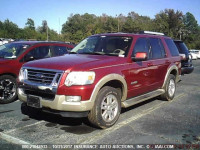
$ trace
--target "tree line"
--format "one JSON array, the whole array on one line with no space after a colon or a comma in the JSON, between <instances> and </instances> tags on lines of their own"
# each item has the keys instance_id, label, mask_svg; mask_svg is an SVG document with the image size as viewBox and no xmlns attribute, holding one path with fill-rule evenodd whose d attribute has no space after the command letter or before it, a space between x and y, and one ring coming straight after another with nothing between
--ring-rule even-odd
<instances>
[{"instance_id":1,"label":"tree line","mask_svg":"<svg viewBox=\"0 0 200 150\"><path fill-rule=\"evenodd\" d=\"M45 20L42 21L42 25L40 26L36 29L34 21L30 18L28 18L24 28L20 28L14 23L8 19L7 19L3 22L0 21L0 37L3 38L10 38L18 40L18 39L29 40L47 40L47 30L48 32L48 39L54 41L60 40L59 34L55 31L49 28L47 24L47 21Z\"/></svg>"},{"instance_id":2,"label":"tree line","mask_svg":"<svg viewBox=\"0 0 200 150\"><path fill-rule=\"evenodd\" d=\"M55 31L49 28L45 19L40 26L36 30L34 22L31 18L28 18L24 28L18 28L18 26L7 19L3 22L0 21L0 37L20 39L26 39L47 40L47 30L49 40L64 41L68 41L76 43L89 36L95 34L113 32L119 32L136 33L144 30L160 32L165 33L165 35L169 36L175 39L180 39L184 41L190 49L200 49L200 27L197 22L197 21L192 13L188 12L184 14L180 11L176 11L172 9L165 9L156 14L154 20L147 16L142 16L135 12L130 12L126 16L122 14L114 16L109 16L105 14L98 16L91 14L86 13L82 15L78 14L72 14L67 18L66 22L62 26L62 30L60 35Z\"/></svg>"}]
</instances>

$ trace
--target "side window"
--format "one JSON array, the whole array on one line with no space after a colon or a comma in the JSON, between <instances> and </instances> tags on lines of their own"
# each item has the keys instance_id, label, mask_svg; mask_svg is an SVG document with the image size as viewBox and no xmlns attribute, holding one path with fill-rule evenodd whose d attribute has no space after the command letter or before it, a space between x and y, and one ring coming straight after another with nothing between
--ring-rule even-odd
<instances>
[{"instance_id":1,"label":"side window","mask_svg":"<svg viewBox=\"0 0 200 150\"><path fill-rule=\"evenodd\" d=\"M134 57L137 52L146 52L148 56L149 54L149 45L147 41L147 38L138 38L136 42L132 53L132 57Z\"/></svg>"},{"instance_id":2,"label":"side window","mask_svg":"<svg viewBox=\"0 0 200 150\"><path fill-rule=\"evenodd\" d=\"M37 47L33 49L26 54L25 59L26 61L31 61L29 59L35 60L33 59L39 59L51 57L51 53L50 46L39 46L41 47ZM27 58L28 60L26 60Z\"/></svg>"},{"instance_id":3,"label":"side window","mask_svg":"<svg viewBox=\"0 0 200 150\"><path fill-rule=\"evenodd\" d=\"M178 49L172 39L165 39L165 41L169 49L172 56L179 56L179 53Z\"/></svg>"},{"instance_id":4,"label":"side window","mask_svg":"<svg viewBox=\"0 0 200 150\"><path fill-rule=\"evenodd\" d=\"M151 47L149 56L151 59L155 59L164 58L165 57L165 53L164 46L162 44L161 40L157 38L149 38L149 40Z\"/></svg>"},{"instance_id":5,"label":"side window","mask_svg":"<svg viewBox=\"0 0 200 150\"><path fill-rule=\"evenodd\" d=\"M161 48L162 56L165 57L166 57L166 52L163 44L161 40L159 38L159 43Z\"/></svg>"},{"instance_id":6,"label":"side window","mask_svg":"<svg viewBox=\"0 0 200 150\"><path fill-rule=\"evenodd\" d=\"M55 56L60 56L68 53L69 49L65 46L54 46L52 52L54 57Z\"/></svg>"}]
</instances>

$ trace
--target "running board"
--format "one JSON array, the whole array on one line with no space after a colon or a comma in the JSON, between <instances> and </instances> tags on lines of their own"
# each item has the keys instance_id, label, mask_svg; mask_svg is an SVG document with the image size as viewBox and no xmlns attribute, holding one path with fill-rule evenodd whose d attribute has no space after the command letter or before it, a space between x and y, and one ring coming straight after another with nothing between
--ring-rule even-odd
<instances>
[{"instance_id":1,"label":"running board","mask_svg":"<svg viewBox=\"0 0 200 150\"><path fill-rule=\"evenodd\" d=\"M126 108L139 103L152 98L160 95L165 93L164 89L158 89L158 90L147 93L133 98L123 101L121 104L123 108Z\"/></svg>"}]
</instances>

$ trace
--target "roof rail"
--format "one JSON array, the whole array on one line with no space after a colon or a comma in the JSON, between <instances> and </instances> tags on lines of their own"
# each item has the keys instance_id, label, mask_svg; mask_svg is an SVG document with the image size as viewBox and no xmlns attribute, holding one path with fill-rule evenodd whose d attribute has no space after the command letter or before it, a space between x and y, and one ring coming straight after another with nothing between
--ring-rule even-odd
<instances>
[{"instance_id":1,"label":"roof rail","mask_svg":"<svg viewBox=\"0 0 200 150\"><path fill-rule=\"evenodd\" d=\"M164 36L166 34L163 33L150 31L141 31L138 33L143 34L147 34L160 35Z\"/></svg>"}]
</instances>

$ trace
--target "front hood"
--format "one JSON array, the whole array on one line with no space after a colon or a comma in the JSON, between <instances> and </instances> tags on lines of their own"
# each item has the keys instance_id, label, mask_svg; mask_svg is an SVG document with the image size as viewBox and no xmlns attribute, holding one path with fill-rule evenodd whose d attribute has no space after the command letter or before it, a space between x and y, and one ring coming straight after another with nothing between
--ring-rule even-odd
<instances>
[{"instance_id":1,"label":"front hood","mask_svg":"<svg viewBox=\"0 0 200 150\"><path fill-rule=\"evenodd\" d=\"M73 69L74 70L88 70L101 66L107 66L111 63L112 65L119 64L121 59L125 59L123 58L113 56L97 55L92 55L74 54L68 54L64 56L55 57L44 59L33 61L27 63L23 66L26 67L42 68L49 69L62 70L64 71L69 70L69 71Z\"/></svg>"},{"instance_id":2,"label":"front hood","mask_svg":"<svg viewBox=\"0 0 200 150\"><path fill-rule=\"evenodd\" d=\"M14 61L12 60L1 58L0 58L0 64L5 64L11 62L9 61Z\"/></svg>"}]
</instances>

